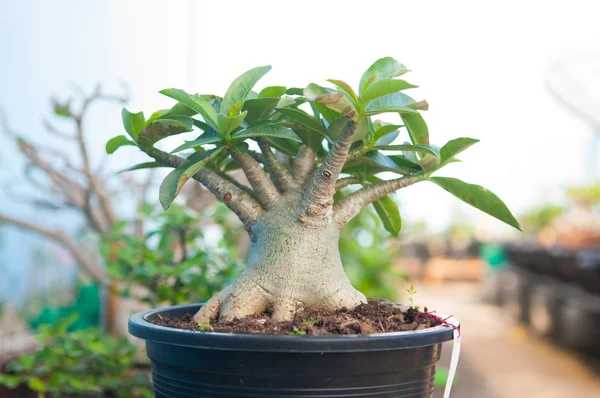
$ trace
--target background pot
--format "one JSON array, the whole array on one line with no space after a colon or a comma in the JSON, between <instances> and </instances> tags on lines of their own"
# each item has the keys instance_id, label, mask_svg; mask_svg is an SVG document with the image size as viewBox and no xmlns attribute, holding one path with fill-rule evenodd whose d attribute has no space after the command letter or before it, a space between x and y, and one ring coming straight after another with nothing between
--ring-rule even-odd
<instances>
[{"instance_id":1,"label":"background pot","mask_svg":"<svg viewBox=\"0 0 600 398\"><path fill-rule=\"evenodd\" d=\"M453 339L453 328L443 326L417 331L367 335L303 336L212 333L193 332L161 326L148 322L160 315L164 317L177 317L187 313L196 313L200 305L172 307L138 313L129 318L129 333L146 341L147 353L152 361L152 374L157 397L181 398L186 397L236 398L249 397L431 397L433 393L436 365L440 357L442 343ZM457 319L451 318L447 321L458 327Z\"/></svg>"}]
</instances>

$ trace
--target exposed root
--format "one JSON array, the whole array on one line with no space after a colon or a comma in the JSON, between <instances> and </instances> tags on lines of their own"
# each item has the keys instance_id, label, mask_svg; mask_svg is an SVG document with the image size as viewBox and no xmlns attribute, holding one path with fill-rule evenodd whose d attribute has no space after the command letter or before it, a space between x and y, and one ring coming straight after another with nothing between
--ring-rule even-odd
<instances>
[{"instance_id":1,"label":"exposed root","mask_svg":"<svg viewBox=\"0 0 600 398\"><path fill-rule=\"evenodd\" d=\"M292 321L298 313L310 308L328 312L333 312L343 308L350 310L367 301L365 296L348 284L334 292L320 291L312 295L310 301L306 300L306 290L299 292L280 291L276 292L262 288L255 280L256 274L244 273L233 283L208 301L198 312L194 317L195 323L209 325L217 320L228 321L245 317L249 315L260 314L272 310L271 318L275 321Z\"/></svg>"}]
</instances>

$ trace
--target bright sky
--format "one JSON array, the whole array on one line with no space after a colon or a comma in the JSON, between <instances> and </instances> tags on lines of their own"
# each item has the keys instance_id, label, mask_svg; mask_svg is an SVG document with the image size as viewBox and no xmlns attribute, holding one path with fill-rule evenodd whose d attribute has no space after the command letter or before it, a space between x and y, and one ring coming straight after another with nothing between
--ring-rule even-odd
<instances>
[{"instance_id":1,"label":"bright sky","mask_svg":"<svg viewBox=\"0 0 600 398\"><path fill-rule=\"evenodd\" d=\"M224 93L230 81L245 70L269 63L274 68L260 84L284 84L301 87L310 82L324 83L327 78L338 78L355 85L363 71L378 57L392 56L413 70L405 79L422 86L411 94L418 99L426 98L431 106L426 115L433 144L441 145L453 137L468 136L482 141L460 157L464 163L449 166L439 175L452 176L485 186L500 196L517 213L556 194L553 186L590 181L599 175L598 162L589 162L593 135L591 128L565 111L545 90L543 76L551 61L568 55L591 54L600 45L599 3L590 1L425 1L257 1L134 1L0 0L0 40L1 44L0 103L13 123L28 134L54 144L53 138L41 135L40 118L49 112L48 97L54 93L67 95L72 81L90 90L97 81L117 90L122 80L130 84L132 99L129 109L150 112L171 102L156 92L165 87L177 87L200 93ZM401 192L403 216L413 220L424 219L440 230L452 216L468 217L500 234L509 230L500 223L480 214L427 182ZM101 158L106 139L121 133L119 108L106 106L96 108L89 122L96 160ZM0 145L0 181L15 175L11 150ZM8 203L0 195L0 209L31 219L29 209ZM133 152L122 151L114 160L115 168L132 163ZM586 84L598 88L598 67L585 71Z\"/></svg>"}]
</instances>

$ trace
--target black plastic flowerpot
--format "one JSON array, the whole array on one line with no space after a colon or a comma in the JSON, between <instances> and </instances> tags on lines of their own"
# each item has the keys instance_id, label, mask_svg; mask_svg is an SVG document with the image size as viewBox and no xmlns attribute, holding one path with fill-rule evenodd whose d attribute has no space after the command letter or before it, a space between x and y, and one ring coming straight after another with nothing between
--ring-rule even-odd
<instances>
[{"instance_id":1,"label":"black plastic flowerpot","mask_svg":"<svg viewBox=\"0 0 600 398\"><path fill-rule=\"evenodd\" d=\"M375 397L379 398L398 397L432 397L436 367L440 356L442 343L453 339L453 329L445 325L424 330L368 335L300 336L193 332L156 325L150 322L157 317L177 317L187 313L194 313L199 309L198 305L165 308L138 313L129 318L129 333L146 341L147 353L152 362L152 374L157 397L181 398L198 397L224 398L259 397ZM451 318L447 321L458 327L457 319Z\"/></svg>"}]
</instances>

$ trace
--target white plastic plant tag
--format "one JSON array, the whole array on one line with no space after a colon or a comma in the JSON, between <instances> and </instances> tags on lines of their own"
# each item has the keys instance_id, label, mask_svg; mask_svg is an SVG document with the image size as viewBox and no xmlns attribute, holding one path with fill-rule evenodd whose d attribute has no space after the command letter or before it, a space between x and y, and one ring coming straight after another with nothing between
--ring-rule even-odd
<instances>
[{"instance_id":1,"label":"white plastic plant tag","mask_svg":"<svg viewBox=\"0 0 600 398\"><path fill-rule=\"evenodd\" d=\"M458 364L460 354L461 342L461 338L459 329L455 329L453 334L454 338L453 347L450 366L447 380L444 393L443 398L450 398L450 394L453 382L456 372Z\"/></svg>"}]
</instances>

